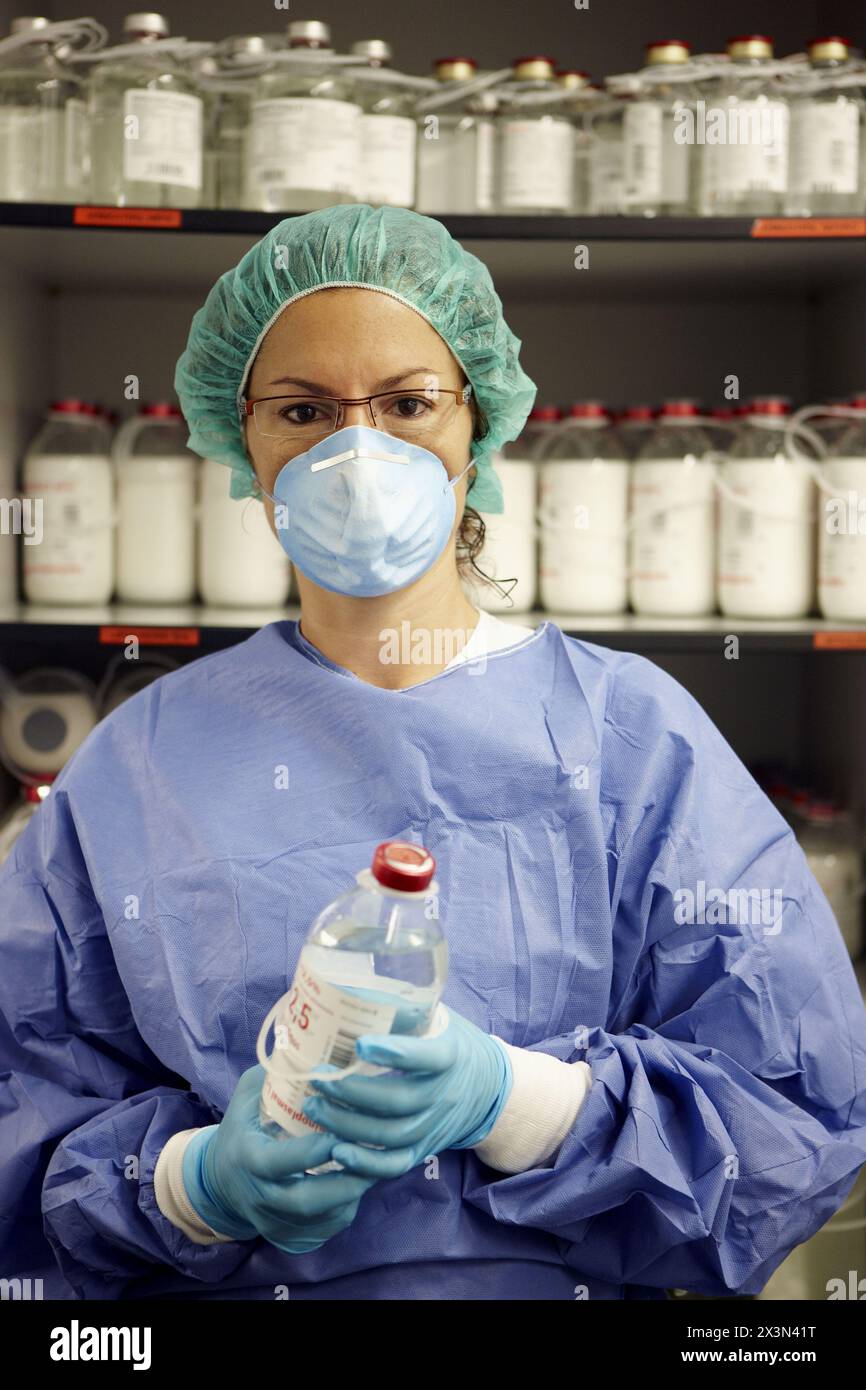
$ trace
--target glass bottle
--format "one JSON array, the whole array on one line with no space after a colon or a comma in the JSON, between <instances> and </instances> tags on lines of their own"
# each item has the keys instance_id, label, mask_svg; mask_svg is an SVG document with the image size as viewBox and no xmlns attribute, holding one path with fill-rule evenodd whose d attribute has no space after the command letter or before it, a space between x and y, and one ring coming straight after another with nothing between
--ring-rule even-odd
<instances>
[{"instance_id":1,"label":"glass bottle","mask_svg":"<svg viewBox=\"0 0 866 1390\"><path fill-rule=\"evenodd\" d=\"M205 161L212 159L216 206L224 209L237 210L243 207L244 177L252 96L256 81L272 47L263 35L234 36L222 44L216 58L217 75L227 78L217 94L211 120L205 134ZM244 77L244 68L247 64L251 71Z\"/></svg>"},{"instance_id":2,"label":"glass bottle","mask_svg":"<svg viewBox=\"0 0 866 1390\"><path fill-rule=\"evenodd\" d=\"M556 82L563 95L565 110L570 113L573 126L574 158L570 212L577 215L586 214L589 208L589 157L591 141L586 119L587 113L595 97L596 90L591 83L589 74L582 70L564 69L556 72Z\"/></svg>"},{"instance_id":3,"label":"glass bottle","mask_svg":"<svg viewBox=\"0 0 866 1390\"><path fill-rule=\"evenodd\" d=\"M858 87L827 85L801 97L792 97L790 108L790 178L785 208L786 214L798 216L863 214L864 205L863 159L865 102ZM850 64L850 43L843 38L829 37L811 41L808 48L810 67L817 76L844 75Z\"/></svg>"},{"instance_id":4,"label":"glass bottle","mask_svg":"<svg viewBox=\"0 0 866 1390\"><path fill-rule=\"evenodd\" d=\"M200 205L203 182L203 104L194 78L169 54L161 50L160 40L168 36L168 21L160 14L140 12L127 15L123 23L124 40L138 50L126 57L107 58L96 65L90 81L89 114L91 131L92 197L96 203L136 206L195 208Z\"/></svg>"},{"instance_id":5,"label":"glass bottle","mask_svg":"<svg viewBox=\"0 0 866 1390\"><path fill-rule=\"evenodd\" d=\"M588 163L589 211L591 215L617 215L623 211L624 182L624 123L626 107L633 98L628 95L618 94L606 87L598 91L595 107L590 114L590 142Z\"/></svg>"},{"instance_id":6,"label":"glass bottle","mask_svg":"<svg viewBox=\"0 0 866 1390\"><path fill-rule=\"evenodd\" d=\"M718 574L719 607L725 615L748 618L793 619L805 616L812 609L815 581L814 484L808 464L789 458L785 446L785 421L791 407L782 397L756 397L720 468L721 495L719 507Z\"/></svg>"},{"instance_id":7,"label":"glass bottle","mask_svg":"<svg viewBox=\"0 0 866 1390\"><path fill-rule=\"evenodd\" d=\"M657 616L699 616L711 613L715 605L715 501L713 464L708 458L710 439L700 424L696 403L686 400L668 400L663 404L654 430L642 447L633 468L631 492L629 590L631 605L638 614Z\"/></svg>"},{"instance_id":8,"label":"glass bottle","mask_svg":"<svg viewBox=\"0 0 866 1390\"><path fill-rule=\"evenodd\" d=\"M319 21L295 21L288 25L288 48L299 55L308 55L307 60L294 66L277 62L257 80L252 98L244 206L267 211L309 211L358 200L361 109L355 83L334 63L329 26Z\"/></svg>"},{"instance_id":9,"label":"glass bottle","mask_svg":"<svg viewBox=\"0 0 866 1390\"><path fill-rule=\"evenodd\" d=\"M414 116L414 102L408 90L386 80L377 83L365 77L357 82L358 100L362 110L360 121L361 171L360 200L375 205L413 206L415 193L416 127ZM392 51L390 45L382 39L361 40L352 45L351 53L365 59L371 70L391 67Z\"/></svg>"},{"instance_id":10,"label":"glass bottle","mask_svg":"<svg viewBox=\"0 0 866 1390\"><path fill-rule=\"evenodd\" d=\"M654 83L626 104L623 120L623 213L635 215L684 215L692 210L690 165L693 146L687 139L697 95L695 87L681 81ZM646 49L646 63L649 68L669 67L674 72L678 66L689 63L690 45L679 40L650 43Z\"/></svg>"},{"instance_id":11,"label":"glass bottle","mask_svg":"<svg viewBox=\"0 0 866 1390\"><path fill-rule=\"evenodd\" d=\"M773 57L772 39L763 35L746 35L729 40L726 51L732 62L731 72L708 85L712 105L703 104L696 121L696 140L702 146L700 212L712 216L741 216L781 214L787 190L789 135L789 108L787 100L779 94L766 70Z\"/></svg>"},{"instance_id":12,"label":"glass bottle","mask_svg":"<svg viewBox=\"0 0 866 1390\"><path fill-rule=\"evenodd\" d=\"M497 119L497 170L495 199L498 211L503 214L561 215L570 211L573 197L574 153L575 138L567 97L554 79L554 61L548 57L533 56L514 60L511 77L501 91Z\"/></svg>"},{"instance_id":13,"label":"glass bottle","mask_svg":"<svg viewBox=\"0 0 866 1390\"><path fill-rule=\"evenodd\" d=\"M455 214L489 213L493 211L494 147L494 113L496 101L492 93L482 92L466 96L420 114L418 124L416 209L421 212ZM477 74L475 59L455 57L436 60L434 70L437 80L444 86L467 82Z\"/></svg>"},{"instance_id":14,"label":"glass bottle","mask_svg":"<svg viewBox=\"0 0 866 1390\"><path fill-rule=\"evenodd\" d=\"M85 198L84 129L83 84L56 59L51 43L35 40L0 57L0 201L21 202L60 202ZM11 20L10 35L36 34L51 23L46 17L25 17Z\"/></svg>"}]
</instances>

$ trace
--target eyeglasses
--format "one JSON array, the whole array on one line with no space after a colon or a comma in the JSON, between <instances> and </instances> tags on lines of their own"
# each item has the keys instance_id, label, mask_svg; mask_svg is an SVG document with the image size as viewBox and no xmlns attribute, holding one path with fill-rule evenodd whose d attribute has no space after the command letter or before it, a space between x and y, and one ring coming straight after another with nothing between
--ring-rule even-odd
<instances>
[{"instance_id":1,"label":"eyeglasses","mask_svg":"<svg viewBox=\"0 0 866 1390\"><path fill-rule=\"evenodd\" d=\"M437 435L450 425L459 407L469 402L472 394L471 384L460 389L427 387L415 391L404 389L356 399L297 395L260 398L241 402L241 419L252 416L258 433L266 438L284 441L301 441L323 438L341 428L345 406L366 405L373 427L400 438L409 439Z\"/></svg>"}]
</instances>

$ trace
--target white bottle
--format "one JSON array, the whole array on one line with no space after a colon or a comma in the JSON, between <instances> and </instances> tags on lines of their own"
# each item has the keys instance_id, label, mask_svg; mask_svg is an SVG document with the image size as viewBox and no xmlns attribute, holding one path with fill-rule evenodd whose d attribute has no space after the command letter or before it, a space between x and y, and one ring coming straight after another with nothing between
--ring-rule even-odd
<instances>
[{"instance_id":1,"label":"white bottle","mask_svg":"<svg viewBox=\"0 0 866 1390\"><path fill-rule=\"evenodd\" d=\"M502 486L504 510L501 514L484 514L485 539L478 565L483 573L503 588L503 594L489 585L473 585L470 577L467 584L471 599L488 612L523 612L533 609L536 598L537 553L536 538L537 466L522 435L517 441L507 444L501 454L494 457L493 464Z\"/></svg>"},{"instance_id":2,"label":"white bottle","mask_svg":"<svg viewBox=\"0 0 866 1390\"><path fill-rule=\"evenodd\" d=\"M720 469L718 600L723 614L746 618L791 619L805 616L813 607L815 579L815 485L808 465L788 458L783 430L790 406L780 397L766 397L753 399L749 412Z\"/></svg>"},{"instance_id":3,"label":"white bottle","mask_svg":"<svg viewBox=\"0 0 866 1390\"><path fill-rule=\"evenodd\" d=\"M110 600L114 586L113 475L104 429L84 402L72 398L53 402L46 420L26 453L23 470L23 494L32 506L41 505L42 542L30 545L23 536L21 546L24 595L29 602L68 605L104 604Z\"/></svg>"},{"instance_id":4,"label":"white bottle","mask_svg":"<svg viewBox=\"0 0 866 1390\"><path fill-rule=\"evenodd\" d=\"M674 400L664 402L654 431L639 452L632 474L629 528L631 537L629 596L636 613L655 616L702 616L713 612L715 604L715 497L713 464L706 456L711 442L698 423L698 409L692 401Z\"/></svg>"},{"instance_id":5,"label":"white bottle","mask_svg":"<svg viewBox=\"0 0 866 1390\"><path fill-rule=\"evenodd\" d=\"M576 69L564 69L556 72L556 83L562 94L564 111L570 116L573 129L573 147L574 151L571 204L569 210L573 215L586 214L589 210L589 161L592 142L587 119L588 113L597 98L597 90L593 85L587 72Z\"/></svg>"},{"instance_id":6,"label":"white bottle","mask_svg":"<svg viewBox=\"0 0 866 1390\"><path fill-rule=\"evenodd\" d=\"M856 830L849 816L835 803L827 801L812 801L807 810L805 820L798 832L798 839L809 865L830 905L851 959L858 959L864 948L863 908L863 855Z\"/></svg>"},{"instance_id":7,"label":"white bottle","mask_svg":"<svg viewBox=\"0 0 866 1390\"><path fill-rule=\"evenodd\" d=\"M32 41L0 56L0 201L23 202L59 202L79 199L85 194L82 139L84 111L82 82L57 59L51 42L39 40L39 33L51 23L46 17L24 17L11 20L10 36L32 35Z\"/></svg>"},{"instance_id":8,"label":"white bottle","mask_svg":"<svg viewBox=\"0 0 866 1390\"><path fill-rule=\"evenodd\" d=\"M230 473L224 464L205 459L200 466L200 525L198 555L198 586L202 601L211 606L246 607L282 606L288 601L290 569L288 558L270 528L264 508L258 499L233 500L229 493Z\"/></svg>"},{"instance_id":9,"label":"white bottle","mask_svg":"<svg viewBox=\"0 0 866 1390\"><path fill-rule=\"evenodd\" d=\"M117 473L118 507L117 551L117 598L123 603L187 603L193 599L195 590L195 518L197 459L186 447L187 430L179 409L166 402L142 407L138 415L122 424L115 441L114 456Z\"/></svg>"},{"instance_id":10,"label":"white bottle","mask_svg":"<svg viewBox=\"0 0 866 1390\"><path fill-rule=\"evenodd\" d=\"M616 613L625 610L627 595L627 513L630 470L620 438L612 428L609 414L598 401L576 402L544 453L540 469L540 589L543 606L551 611L582 614Z\"/></svg>"},{"instance_id":11,"label":"white bottle","mask_svg":"<svg viewBox=\"0 0 866 1390\"><path fill-rule=\"evenodd\" d=\"M414 206L415 192L416 128L413 103L408 90L383 78L377 83L366 77L357 80L358 98L363 113L360 118L361 173L359 199L372 205ZM390 45L382 40L375 39L355 42L350 51L365 60L372 71L390 68L392 54Z\"/></svg>"},{"instance_id":12,"label":"white bottle","mask_svg":"<svg viewBox=\"0 0 866 1390\"><path fill-rule=\"evenodd\" d=\"M844 77L851 64L850 44L842 38L830 37L811 41L808 48L809 61L815 77L828 83L812 92L791 100L790 161L789 187L785 210L787 214L801 216L863 214L865 195L863 179L864 102L861 87L832 85L833 74Z\"/></svg>"},{"instance_id":13,"label":"white bottle","mask_svg":"<svg viewBox=\"0 0 866 1390\"><path fill-rule=\"evenodd\" d=\"M192 208L200 205L203 182L203 104L194 78L170 55L162 51L160 41L169 35L168 21L161 15L143 12L127 15L123 24L124 42L134 45L136 52L126 57L108 58L96 64L90 80L89 116L90 126L92 195L94 202L124 206L148 206Z\"/></svg>"},{"instance_id":14,"label":"white bottle","mask_svg":"<svg viewBox=\"0 0 866 1390\"><path fill-rule=\"evenodd\" d=\"M822 479L832 491L820 490L818 530L818 603L824 618L866 623L866 392L850 399L850 408L864 412L862 421L854 420L836 441L822 467Z\"/></svg>"},{"instance_id":15,"label":"white bottle","mask_svg":"<svg viewBox=\"0 0 866 1390\"><path fill-rule=\"evenodd\" d=\"M21 782L41 781L55 777L87 738L97 722L96 693L92 683L77 672L60 668L34 668L5 684L0 701L0 749L4 763Z\"/></svg>"},{"instance_id":16,"label":"white bottle","mask_svg":"<svg viewBox=\"0 0 866 1390\"><path fill-rule=\"evenodd\" d=\"M425 213L467 214L492 212L494 192L494 119L495 99L490 92L470 96L458 95L455 100L427 111L422 108L418 121L416 209ZM453 86L459 94L462 85L477 74L477 63L472 58L446 58L434 62L435 76L445 89Z\"/></svg>"},{"instance_id":17,"label":"white bottle","mask_svg":"<svg viewBox=\"0 0 866 1390\"><path fill-rule=\"evenodd\" d=\"M594 215L619 215L623 210L625 163L624 126L626 109L634 96L619 94L607 89L596 92L596 101L589 114L590 144L588 162L588 186L589 214Z\"/></svg>"},{"instance_id":18,"label":"white bottle","mask_svg":"<svg viewBox=\"0 0 866 1390\"><path fill-rule=\"evenodd\" d=\"M626 104L623 116L623 212L632 215L684 215L692 209L690 157L694 147L676 138L683 116L693 111L698 94L691 85L682 81L659 82L649 85L646 91ZM690 45L678 40L650 43L646 49L646 66L659 70L668 69L675 75L677 67L689 62Z\"/></svg>"},{"instance_id":19,"label":"white bottle","mask_svg":"<svg viewBox=\"0 0 866 1390\"><path fill-rule=\"evenodd\" d=\"M497 120L497 147L496 205L503 215L523 214L554 215L568 213L572 207L575 148L574 131L566 95L554 81L554 65L552 59L537 56L515 60L511 77L501 92Z\"/></svg>"},{"instance_id":20,"label":"white bottle","mask_svg":"<svg viewBox=\"0 0 866 1390\"><path fill-rule=\"evenodd\" d=\"M358 200L360 172L360 108L355 83L333 62L329 26L318 21L295 21L288 25L289 49L299 57L295 65L277 62L257 80L252 99L244 206L269 211L309 211Z\"/></svg>"},{"instance_id":21,"label":"white bottle","mask_svg":"<svg viewBox=\"0 0 866 1390\"><path fill-rule=\"evenodd\" d=\"M418 1036L436 1032L442 1021L437 1007L447 979L448 949L435 906L438 887L433 879L435 860L423 846L391 840L376 847L371 868L356 874L357 887L341 895L318 915L302 949L290 990L271 1008L260 1030L256 1051L266 1073L261 1093L260 1123L275 1139L309 1134L320 1128L302 1112L310 1075L323 1064L371 1075L384 1069L355 1060L355 1040L366 1033L393 1033ZM274 1029L275 1051L267 1054L266 1043L272 1025Z\"/></svg>"},{"instance_id":22,"label":"white bottle","mask_svg":"<svg viewBox=\"0 0 866 1390\"><path fill-rule=\"evenodd\" d=\"M729 40L726 50L733 64L730 74L709 84L703 121L696 121L696 137L702 146L700 212L710 216L744 216L777 214L782 211L788 183L789 105L775 88L765 69L773 57L772 41L765 35L748 35Z\"/></svg>"}]
</instances>

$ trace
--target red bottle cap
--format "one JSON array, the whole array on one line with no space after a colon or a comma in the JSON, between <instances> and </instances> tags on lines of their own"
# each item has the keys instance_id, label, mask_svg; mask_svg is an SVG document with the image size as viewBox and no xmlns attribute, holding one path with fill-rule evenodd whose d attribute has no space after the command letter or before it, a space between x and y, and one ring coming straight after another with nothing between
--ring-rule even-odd
<instances>
[{"instance_id":1,"label":"red bottle cap","mask_svg":"<svg viewBox=\"0 0 866 1390\"><path fill-rule=\"evenodd\" d=\"M572 404L568 412L570 417L585 418L607 418L608 413L602 403L597 401L583 401Z\"/></svg>"},{"instance_id":2,"label":"red bottle cap","mask_svg":"<svg viewBox=\"0 0 866 1390\"><path fill-rule=\"evenodd\" d=\"M688 417L698 415L698 407L695 401L682 399L673 399L664 401L661 410L661 415L665 417Z\"/></svg>"},{"instance_id":3,"label":"red bottle cap","mask_svg":"<svg viewBox=\"0 0 866 1390\"><path fill-rule=\"evenodd\" d=\"M163 417L181 418L181 412L179 407L169 402L156 402L148 405L143 405L140 410L140 415Z\"/></svg>"},{"instance_id":4,"label":"red bottle cap","mask_svg":"<svg viewBox=\"0 0 866 1390\"><path fill-rule=\"evenodd\" d=\"M534 421L553 421L561 418L562 412L558 406L549 404L547 405L533 407L530 413L529 420Z\"/></svg>"},{"instance_id":5,"label":"red bottle cap","mask_svg":"<svg viewBox=\"0 0 866 1390\"><path fill-rule=\"evenodd\" d=\"M50 411L53 413L90 413L90 409L87 403L78 398L63 398L50 402Z\"/></svg>"},{"instance_id":6,"label":"red bottle cap","mask_svg":"<svg viewBox=\"0 0 866 1390\"><path fill-rule=\"evenodd\" d=\"M436 868L434 857L423 847L409 842L389 841L378 845L374 853L371 866L372 874L383 886L406 892L420 892L427 888L432 880Z\"/></svg>"}]
</instances>

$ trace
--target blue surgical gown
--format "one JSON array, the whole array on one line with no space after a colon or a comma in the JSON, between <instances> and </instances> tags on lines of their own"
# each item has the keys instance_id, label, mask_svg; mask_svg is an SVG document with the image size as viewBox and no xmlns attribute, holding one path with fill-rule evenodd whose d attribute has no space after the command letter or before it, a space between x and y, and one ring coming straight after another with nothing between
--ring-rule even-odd
<instances>
[{"instance_id":1,"label":"blue surgical gown","mask_svg":"<svg viewBox=\"0 0 866 1390\"><path fill-rule=\"evenodd\" d=\"M670 1286L713 1294L758 1291L791 1248L809 1237L841 1205L866 1157L866 1015L837 926L791 832L705 714L680 685L646 660L570 639L549 623L514 647L399 692L373 687L323 659L291 622L277 622L240 644L165 675L94 729L20 839L0 879L0 1199L0 1270L43 1279L46 1297L268 1298L285 1285L293 1298L550 1299L661 1297ZM268 1008L287 989L310 922L389 837L420 840L435 854L451 968L444 1001L511 1044L591 1065L593 1085L571 1131L551 1160L512 1176L485 1166L471 1150L442 1153L437 1178L423 1166L366 1192L353 1225L314 1252L291 1257L261 1240L198 1247L163 1217L154 1198L153 1165L170 1134L219 1121L241 1073L255 1062L255 1039ZM724 912L754 921L682 920L683 889L705 898L711 889L777 894L782 915Z\"/></svg>"}]
</instances>

